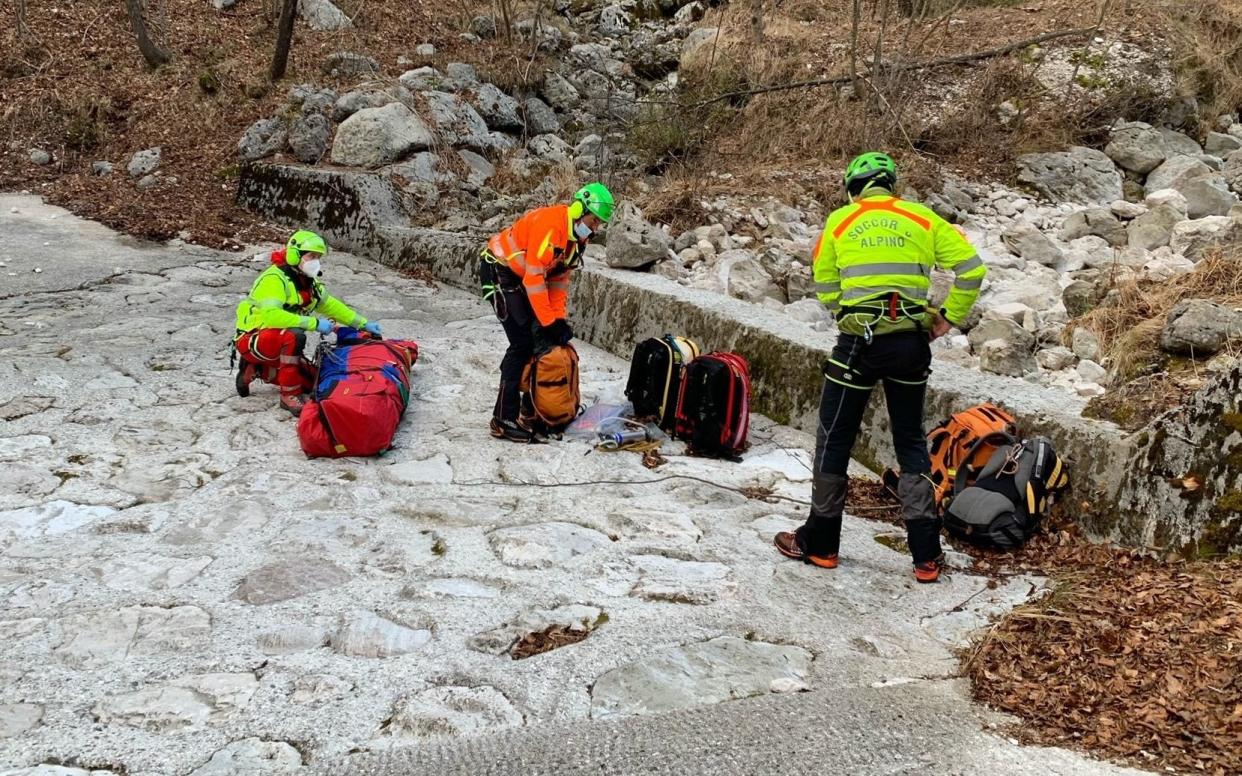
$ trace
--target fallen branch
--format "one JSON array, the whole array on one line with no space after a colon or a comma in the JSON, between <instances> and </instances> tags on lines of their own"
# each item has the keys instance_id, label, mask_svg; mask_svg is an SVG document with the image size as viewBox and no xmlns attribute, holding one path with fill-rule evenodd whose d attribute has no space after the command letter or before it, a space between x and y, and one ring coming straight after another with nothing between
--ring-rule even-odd
<instances>
[{"instance_id":1,"label":"fallen branch","mask_svg":"<svg viewBox=\"0 0 1242 776\"><path fill-rule=\"evenodd\" d=\"M992 49L937 59L925 62L907 64L897 63L886 69L893 71L917 71L958 64L965 64L1006 55L1030 46L1054 40L1091 34L1095 33L1096 27L1050 32ZM789 90L850 83L856 77L851 75L838 76L783 84L778 84L722 94L700 101L688 103L663 103L676 105L681 108L697 108L742 97ZM864 78L873 78L878 71L874 69L860 75Z\"/></svg>"}]
</instances>

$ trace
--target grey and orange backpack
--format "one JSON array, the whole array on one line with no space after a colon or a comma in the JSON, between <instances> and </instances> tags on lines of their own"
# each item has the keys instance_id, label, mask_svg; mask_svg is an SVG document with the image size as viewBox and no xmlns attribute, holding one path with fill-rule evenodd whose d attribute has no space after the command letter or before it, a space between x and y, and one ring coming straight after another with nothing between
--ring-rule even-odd
<instances>
[{"instance_id":1,"label":"grey and orange backpack","mask_svg":"<svg viewBox=\"0 0 1242 776\"><path fill-rule=\"evenodd\" d=\"M991 403L984 403L954 414L930 431L928 437L931 470L928 476L934 484L937 509L950 535L979 545L1002 549L1011 549L1021 545L1035 533L1055 496L1070 485L1067 468L1048 440L1040 438L1023 439L1018 436L1013 416ZM891 469L884 472L883 482L895 497L898 473Z\"/></svg>"},{"instance_id":2,"label":"grey and orange backpack","mask_svg":"<svg viewBox=\"0 0 1242 776\"><path fill-rule=\"evenodd\" d=\"M960 472L967 485L973 482L973 474L984 467L995 450L1014 439L1016 433L1014 418L1004 410L990 403L984 403L954 414L927 433L931 470L929 476L935 488L935 499L938 507L942 507L945 496L951 496ZM882 476L883 482L893 495L897 494L898 471L887 469Z\"/></svg>"},{"instance_id":3,"label":"grey and orange backpack","mask_svg":"<svg viewBox=\"0 0 1242 776\"><path fill-rule=\"evenodd\" d=\"M995 450L985 465L973 475L970 485L960 476L956 479L953 494L944 501L943 524L951 536L976 544L1002 550L1014 549L1025 543L1039 528L1043 518L1057 494L1069 486L1069 476L1065 465L1049 441L1043 438L1023 439L1011 438L1010 442Z\"/></svg>"}]
</instances>

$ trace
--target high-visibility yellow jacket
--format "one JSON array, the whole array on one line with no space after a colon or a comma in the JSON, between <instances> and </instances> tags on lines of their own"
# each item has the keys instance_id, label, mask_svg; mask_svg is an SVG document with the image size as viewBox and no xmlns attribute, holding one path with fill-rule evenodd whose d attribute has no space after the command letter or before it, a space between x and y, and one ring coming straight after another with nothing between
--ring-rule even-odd
<instances>
[{"instance_id":1,"label":"high-visibility yellow jacket","mask_svg":"<svg viewBox=\"0 0 1242 776\"><path fill-rule=\"evenodd\" d=\"M273 255L274 263L260 274L253 285L250 294L239 303L236 313L236 327L239 334L257 329L283 328L312 330L316 328L317 321L314 312L343 325L361 328L368 321L341 301L327 294L322 281L295 274L299 271L283 263L283 250Z\"/></svg>"},{"instance_id":2,"label":"high-visibility yellow jacket","mask_svg":"<svg viewBox=\"0 0 1242 776\"><path fill-rule=\"evenodd\" d=\"M493 236L488 243L488 252L499 262L505 265L522 279L524 289L540 325L545 326L566 317L566 304L572 272L570 268L583 247L573 236L573 221L569 214L569 206L561 204L535 209L522 216L512 226Z\"/></svg>"},{"instance_id":3,"label":"high-visibility yellow jacket","mask_svg":"<svg viewBox=\"0 0 1242 776\"><path fill-rule=\"evenodd\" d=\"M901 199L884 190L874 190L854 202L830 213L814 255L814 281L819 300L839 319L841 332L856 334L911 330L927 324L926 310L933 266L955 273L955 280L941 312L950 323L958 326L966 320L977 298L987 270L974 248L959 231L924 205Z\"/></svg>"}]
</instances>

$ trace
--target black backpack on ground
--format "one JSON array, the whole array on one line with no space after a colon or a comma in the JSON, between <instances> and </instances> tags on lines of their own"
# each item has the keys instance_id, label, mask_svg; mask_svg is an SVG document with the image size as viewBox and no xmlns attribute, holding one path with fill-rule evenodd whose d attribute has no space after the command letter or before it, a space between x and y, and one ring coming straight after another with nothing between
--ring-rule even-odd
<instances>
[{"instance_id":1,"label":"black backpack on ground","mask_svg":"<svg viewBox=\"0 0 1242 776\"><path fill-rule=\"evenodd\" d=\"M944 525L951 536L982 546L1006 550L1020 547L1037 531L1054 497L1069 486L1069 477L1065 465L1049 442L1042 438L1021 440L1012 437L1010 443L999 446L968 487L964 477L955 481L955 490L944 509Z\"/></svg>"},{"instance_id":2,"label":"black backpack on ground","mask_svg":"<svg viewBox=\"0 0 1242 776\"><path fill-rule=\"evenodd\" d=\"M691 340L669 334L661 338L650 338L639 343L635 348L625 392L627 399L633 403L636 418L655 418L659 426L667 431L673 430L680 389L686 365L700 355L699 347Z\"/></svg>"}]
</instances>

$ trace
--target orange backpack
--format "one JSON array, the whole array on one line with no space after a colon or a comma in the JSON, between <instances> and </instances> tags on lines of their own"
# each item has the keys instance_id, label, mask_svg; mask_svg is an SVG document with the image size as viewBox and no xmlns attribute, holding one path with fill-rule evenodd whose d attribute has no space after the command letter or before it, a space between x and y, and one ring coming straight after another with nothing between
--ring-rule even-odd
<instances>
[{"instance_id":1,"label":"orange backpack","mask_svg":"<svg viewBox=\"0 0 1242 776\"><path fill-rule=\"evenodd\" d=\"M536 355L525 368L520 385L529 395L534 412L534 419L546 431L556 433L568 426L578 416L580 403L578 355L573 347L567 344L553 347L547 351Z\"/></svg>"},{"instance_id":2,"label":"orange backpack","mask_svg":"<svg viewBox=\"0 0 1242 776\"><path fill-rule=\"evenodd\" d=\"M1002 409L990 403L984 403L954 414L931 430L927 435L931 467L929 476L935 487L935 500L938 508L942 507L944 499L953 496L955 481L960 475L966 477L963 487L972 483L979 470L987 464L993 452L999 448L1016 442L1014 418ZM890 468L883 473L883 482L893 495L897 494L898 473Z\"/></svg>"},{"instance_id":3,"label":"orange backpack","mask_svg":"<svg viewBox=\"0 0 1242 776\"><path fill-rule=\"evenodd\" d=\"M954 414L929 432L928 437L931 470L930 477L936 487L936 501L939 506L944 497L953 493L956 480L960 474L967 478L965 485L971 484L977 472L985 466L996 449L1014 442L1015 420L1010 414L990 403L985 403Z\"/></svg>"}]
</instances>

